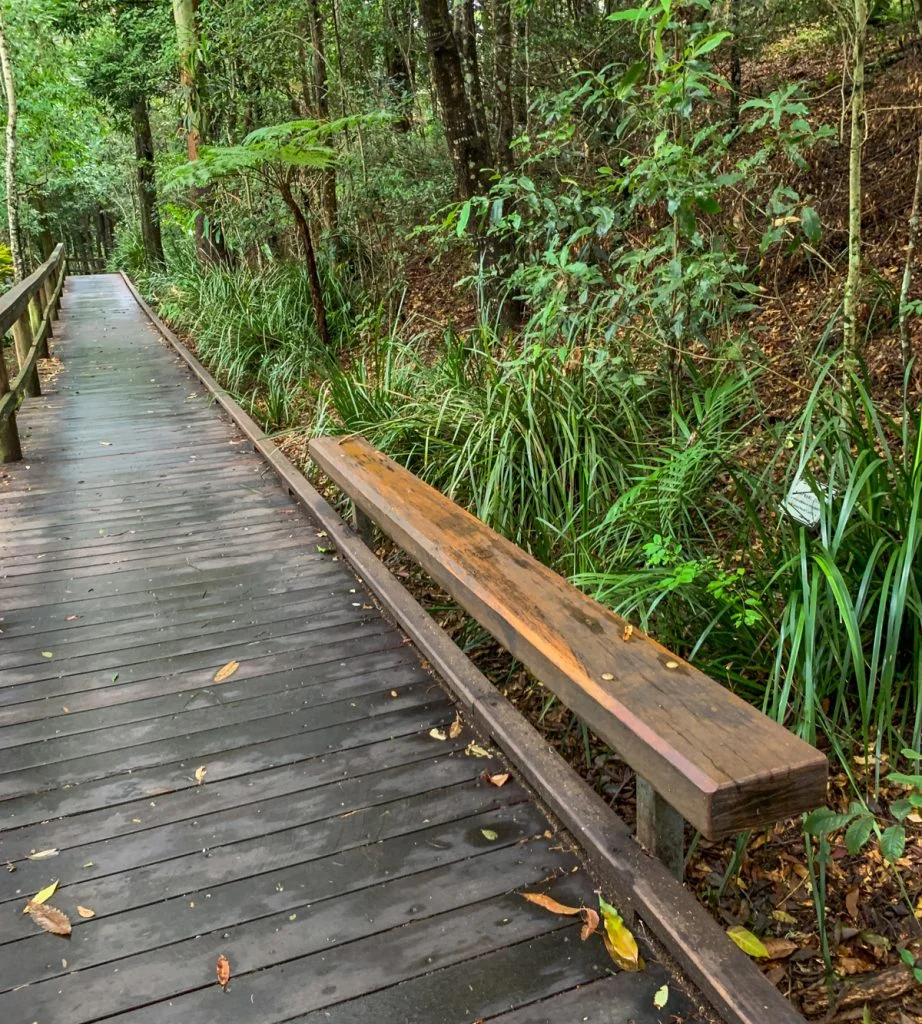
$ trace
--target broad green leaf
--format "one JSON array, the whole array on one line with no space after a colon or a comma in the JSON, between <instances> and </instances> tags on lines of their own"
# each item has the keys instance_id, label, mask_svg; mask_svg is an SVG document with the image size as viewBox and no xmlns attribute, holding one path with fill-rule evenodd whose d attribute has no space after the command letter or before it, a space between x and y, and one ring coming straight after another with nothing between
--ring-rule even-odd
<instances>
[{"instance_id":1,"label":"broad green leaf","mask_svg":"<svg viewBox=\"0 0 922 1024\"><path fill-rule=\"evenodd\" d=\"M489 841L494 841L498 839L498 833L491 829L481 829L481 834Z\"/></svg>"},{"instance_id":2,"label":"broad green leaf","mask_svg":"<svg viewBox=\"0 0 922 1024\"><path fill-rule=\"evenodd\" d=\"M904 853L906 838L905 829L900 825L892 825L882 833L880 846L883 857L889 862L893 862L899 859Z\"/></svg>"},{"instance_id":3,"label":"broad green leaf","mask_svg":"<svg viewBox=\"0 0 922 1024\"><path fill-rule=\"evenodd\" d=\"M652 10L643 8L636 8L627 10L614 12L608 16L608 20L615 22L625 21L634 23L651 19L654 13Z\"/></svg>"},{"instance_id":4,"label":"broad green leaf","mask_svg":"<svg viewBox=\"0 0 922 1024\"><path fill-rule=\"evenodd\" d=\"M849 854L856 855L869 839L874 827L874 818L870 815L863 815L854 820L848 828L845 835L845 844Z\"/></svg>"},{"instance_id":5,"label":"broad green leaf","mask_svg":"<svg viewBox=\"0 0 922 1024\"><path fill-rule=\"evenodd\" d=\"M56 880L48 886L39 891L29 902L32 904L43 904L54 894L60 881ZM23 913L29 913L29 904L23 909Z\"/></svg>"},{"instance_id":6,"label":"broad green leaf","mask_svg":"<svg viewBox=\"0 0 922 1024\"><path fill-rule=\"evenodd\" d=\"M811 836L827 836L846 826L852 819L853 813L838 813L826 807L821 807L807 815L804 824L805 831Z\"/></svg>"},{"instance_id":7,"label":"broad green leaf","mask_svg":"<svg viewBox=\"0 0 922 1024\"><path fill-rule=\"evenodd\" d=\"M471 210L471 201L467 200L462 206L456 228L456 236L461 237L466 230L470 218Z\"/></svg>"},{"instance_id":8,"label":"broad green leaf","mask_svg":"<svg viewBox=\"0 0 922 1024\"><path fill-rule=\"evenodd\" d=\"M759 938L742 926L737 925L728 929L727 934L731 939L743 952L752 957L765 958L769 956L767 949Z\"/></svg>"},{"instance_id":9,"label":"broad green leaf","mask_svg":"<svg viewBox=\"0 0 922 1024\"><path fill-rule=\"evenodd\" d=\"M721 31L708 37L699 44L694 47L693 54L694 57L699 57L712 51L727 39L731 37L731 33L727 31Z\"/></svg>"},{"instance_id":10,"label":"broad green leaf","mask_svg":"<svg viewBox=\"0 0 922 1024\"><path fill-rule=\"evenodd\" d=\"M821 223L818 215L815 209L810 206L805 206L801 212L801 224L805 235L809 241L814 243L820 240L822 233Z\"/></svg>"}]
</instances>

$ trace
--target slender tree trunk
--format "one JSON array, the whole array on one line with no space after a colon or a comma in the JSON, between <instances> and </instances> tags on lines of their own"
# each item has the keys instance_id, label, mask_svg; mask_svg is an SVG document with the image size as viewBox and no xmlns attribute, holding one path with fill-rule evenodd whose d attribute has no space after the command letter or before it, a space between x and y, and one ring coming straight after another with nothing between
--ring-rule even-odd
<instances>
[{"instance_id":1,"label":"slender tree trunk","mask_svg":"<svg viewBox=\"0 0 922 1024\"><path fill-rule=\"evenodd\" d=\"M17 148L16 139L17 113L16 91L1 9L0 12L0 69L7 109L5 175L9 234L10 246L14 267L15 280L22 280L25 275L25 270L19 216L19 195L16 174Z\"/></svg>"},{"instance_id":2,"label":"slender tree trunk","mask_svg":"<svg viewBox=\"0 0 922 1024\"><path fill-rule=\"evenodd\" d=\"M865 128L865 55L868 13L867 0L854 0L853 78L851 102L851 124L849 158L849 216L848 269L843 302L844 321L843 338L847 360L853 362L858 356L858 334L857 313L860 296L862 228L862 156Z\"/></svg>"},{"instance_id":3,"label":"slender tree trunk","mask_svg":"<svg viewBox=\"0 0 922 1024\"><path fill-rule=\"evenodd\" d=\"M385 71L388 81L388 85L398 116L394 126L398 131L408 132L412 126L413 87L412 82L412 69L409 50L412 27L412 5L404 0L383 4L385 45Z\"/></svg>"},{"instance_id":4,"label":"slender tree trunk","mask_svg":"<svg viewBox=\"0 0 922 1024\"><path fill-rule=\"evenodd\" d=\"M460 0L460 32L459 45L461 50L465 87L476 131L489 146L489 139L477 49L476 28L474 5L474 0Z\"/></svg>"},{"instance_id":5,"label":"slender tree trunk","mask_svg":"<svg viewBox=\"0 0 922 1024\"><path fill-rule=\"evenodd\" d=\"M304 249L309 288L319 338L325 347L330 348L330 340L322 288L316 261L316 257L309 222L294 195L289 182L283 180L279 185L280 193L286 205L294 218L300 239Z\"/></svg>"},{"instance_id":6,"label":"slender tree trunk","mask_svg":"<svg viewBox=\"0 0 922 1024\"><path fill-rule=\"evenodd\" d=\"M486 190L488 179L485 169L491 165L491 155L487 141L477 130L465 89L463 65L446 0L419 0L419 9L427 40L433 77L439 101L443 123L456 174L458 195L466 199Z\"/></svg>"},{"instance_id":7,"label":"slender tree trunk","mask_svg":"<svg viewBox=\"0 0 922 1024\"><path fill-rule=\"evenodd\" d=\"M208 123L203 96L205 83L203 70L198 59L198 52L200 44L197 16L198 0L173 0L173 13L176 26L181 88L183 94L188 161L197 161L200 145L208 141ZM201 262L226 261L228 256L220 231L215 231L216 226L211 211L212 205L212 190L207 187L192 189L190 195L198 210L195 220L196 250Z\"/></svg>"},{"instance_id":8,"label":"slender tree trunk","mask_svg":"<svg viewBox=\"0 0 922 1024\"><path fill-rule=\"evenodd\" d=\"M494 9L494 43L495 62L494 85L496 92L495 108L496 114L497 148L497 161L501 168L507 169L514 163L511 145L514 133L514 115L512 94L513 46L513 0L495 0Z\"/></svg>"},{"instance_id":9,"label":"slender tree trunk","mask_svg":"<svg viewBox=\"0 0 922 1024\"><path fill-rule=\"evenodd\" d=\"M918 142L917 169L909 225L907 251L899 303L899 324L902 359L904 370L908 367L912 357L909 323L908 304L914 258L919 233L920 217L920 203L922 203L922 135L920 135Z\"/></svg>"},{"instance_id":10,"label":"slender tree trunk","mask_svg":"<svg viewBox=\"0 0 922 1024\"><path fill-rule=\"evenodd\" d=\"M161 265L165 262L157 203L157 195L154 164L154 152L147 97L139 97L131 107L136 159L136 175L138 194L141 232L146 257L151 264Z\"/></svg>"},{"instance_id":11,"label":"slender tree trunk","mask_svg":"<svg viewBox=\"0 0 922 1024\"><path fill-rule=\"evenodd\" d=\"M730 54L730 84L731 88L730 99L730 120L735 128L739 123L740 95L742 82L742 73L740 53L740 0L729 0L729 30L732 35Z\"/></svg>"},{"instance_id":12,"label":"slender tree trunk","mask_svg":"<svg viewBox=\"0 0 922 1024\"><path fill-rule=\"evenodd\" d=\"M310 15L314 99L317 118L324 121L329 119L328 75L324 44L324 20L320 0L308 0ZM335 169L330 168L321 172L320 192L321 196L321 207L324 223L328 230L335 231L337 222L337 207L336 174Z\"/></svg>"}]
</instances>

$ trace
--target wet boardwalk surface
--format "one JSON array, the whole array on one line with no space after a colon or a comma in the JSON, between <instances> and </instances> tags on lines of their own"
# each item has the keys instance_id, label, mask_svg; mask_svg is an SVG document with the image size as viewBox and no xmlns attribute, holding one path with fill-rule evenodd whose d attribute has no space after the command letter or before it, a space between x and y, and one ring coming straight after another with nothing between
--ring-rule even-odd
<instances>
[{"instance_id":1,"label":"wet boardwalk surface","mask_svg":"<svg viewBox=\"0 0 922 1024\"><path fill-rule=\"evenodd\" d=\"M670 978L652 960L642 974L617 973L597 937L580 943L579 925L526 904L519 891L546 891L565 903L594 903L593 882L516 781L497 789L482 778L501 765L466 753L472 732L439 742L429 731L453 722L454 707L397 629L379 614L368 594L151 326L118 275L70 278L54 345L64 365L55 382L19 412L25 460L0 468L0 1009L9 1024L80 1024L101 1020L211 1024L218 1021L432 1022L670 1022L676 1012L696 1021L674 986L666 1011L654 1010L653 993ZM74 922L70 940L43 933L23 909L27 898L57 879L59 888L49 901ZM233 975L225 992L216 982L216 959L226 955ZM240 664L222 683L213 678L230 661Z\"/></svg>"}]
</instances>

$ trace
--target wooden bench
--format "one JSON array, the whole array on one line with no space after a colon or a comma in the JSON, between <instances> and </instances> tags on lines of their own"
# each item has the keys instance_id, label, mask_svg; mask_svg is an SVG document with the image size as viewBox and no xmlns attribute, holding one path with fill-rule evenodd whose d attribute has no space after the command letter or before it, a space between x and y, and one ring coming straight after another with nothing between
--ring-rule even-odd
<instances>
[{"instance_id":1,"label":"wooden bench","mask_svg":"<svg viewBox=\"0 0 922 1024\"><path fill-rule=\"evenodd\" d=\"M638 780L638 839L680 875L683 857L683 818L710 839L783 820L825 802L827 762L823 754L640 631L625 630L627 623L357 436L316 438L308 446L314 462L354 501L358 532L369 540L372 521L427 571L449 594L634 770Z\"/></svg>"}]
</instances>

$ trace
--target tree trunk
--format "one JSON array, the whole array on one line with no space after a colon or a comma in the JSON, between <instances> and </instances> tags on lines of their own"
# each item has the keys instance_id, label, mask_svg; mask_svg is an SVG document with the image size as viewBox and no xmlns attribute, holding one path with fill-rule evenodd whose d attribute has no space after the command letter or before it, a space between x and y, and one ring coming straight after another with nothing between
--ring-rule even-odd
<instances>
[{"instance_id":1,"label":"tree trunk","mask_svg":"<svg viewBox=\"0 0 922 1024\"><path fill-rule=\"evenodd\" d=\"M740 95L742 80L742 73L740 53L740 0L729 0L729 23L728 28L732 35L730 47L730 119L733 126L737 127L739 123Z\"/></svg>"},{"instance_id":2,"label":"tree trunk","mask_svg":"<svg viewBox=\"0 0 922 1024\"><path fill-rule=\"evenodd\" d=\"M491 163L490 149L484 136L478 133L465 89L463 66L446 0L419 0L419 9L427 40L433 76L441 110L442 119L456 173L457 193L466 200L488 188L488 175L485 170Z\"/></svg>"},{"instance_id":3,"label":"tree trunk","mask_svg":"<svg viewBox=\"0 0 922 1024\"><path fill-rule=\"evenodd\" d=\"M920 135L918 143L917 170L910 217L907 250L899 303L899 324L902 359L904 370L909 366L912 356L909 322L908 305L913 263L919 231L920 215L920 203L922 203L922 135Z\"/></svg>"},{"instance_id":4,"label":"tree trunk","mask_svg":"<svg viewBox=\"0 0 922 1024\"><path fill-rule=\"evenodd\" d=\"M329 119L328 79L324 42L324 22L320 0L308 0L310 12L314 99L316 113L318 120L325 121ZM328 230L335 231L337 222L336 172L332 167L321 172L321 181L320 188L322 217Z\"/></svg>"},{"instance_id":5,"label":"tree trunk","mask_svg":"<svg viewBox=\"0 0 922 1024\"><path fill-rule=\"evenodd\" d=\"M459 45L461 50L465 87L476 131L489 146L489 139L477 50L476 29L474 6L474 0L460 0L460 34Z\"/></svg>"},{"instance_id":6,"label":"tree trunk","mask_svg":"<svg viewBox=\"0 0 922 1024\"><path fill-rule=\"evenodd\" d=\"M199 146L208 141L207 116L203 97L205 84L204 73L198 58L200 43L197 16L198 0L173 0L173 13L176 27L181 89L183 96L188 161L197 161ZM195 223L196 251L201 262L227 261L228 256L220 231L214 231L215 223L211 213L212 203L212 190L207 187L190 189L190 198L197 208Z\"/></svg>"},{"instance_id":7,"label":"tree trunk","mask_svg":"<svg viewBox=\"0 0 922 1024\"><path fill-rule=\"evenodd\" d=\"M384 4L385 67L388 85L398 116L394 126L398 131L407 132L412 128L413 81L409 48L412 30L412 5L404 0Z\"/></svg>"},{"instance_id":8,"label":"tree trunk","mask_svg":"<svg viewBox=\"0 0 922 1024\"><path fill-rule=\"evenodd\" d=\"M25 270L19 216L19 195L16 174L17 149L16 144L17 109L15 83L7 45L5 29L0 9L0 68L7 108L5 176L6 185L9 235L10 246L14 267L15 280L22 280L25 275Z\"/></svg>"},{"instance_id":9,"label":"tree trunk","mask_svg":"<svg viewBox=\"0 0 922 1024\"><path fill-rule=\"evenodd\" d=\"M140 97L131 107L136 159L136 172L142 240L147 260L154 265L163 265L165 262L157 203L157 195L154 164L154 152L147 97Z\"/></svg>"},{"instance_id":10,"label":"tree trunk","mask_svg":"<svg viewBox=\"0 0 922 1024\"><path fill-rule=\"evenodd\" d=\"M495 0L494 6L495 70L494 76L497 141L497 161L502 169L507 169L514 163L511 145L514 133L514 116L512 95L513 41L513 0Z\"/></svg>"},{"instance_id":11,"label":"tree trunk","mask_svg":"<svg viewBox=\"0 0 922 1024\"><path fill-rule=\"evenodd\" d=\"M324 347L330 348L330 339L323 295L309 223L294 195L288 182L283 180L279 185L280 193L286 205L294 217L299 237L304 248L309 287L318 335Z\"/></svg>"},{"instance_id":12,"label":"tree trunk","mask_svg":"<svg viewBox=\"0 0 922 1024\"><path fill-rule=\"evenodd\" d=\"M867 0L854 0L853 80L851 102L851 124L849 158L849 214L848 269L843 301L844 323L843 338L847 360L854 362L858 355L858 334L857 313L860 296L862 205L862 156L865 128L865 53L868 15Z\"/></svg>"}]
</instances>

